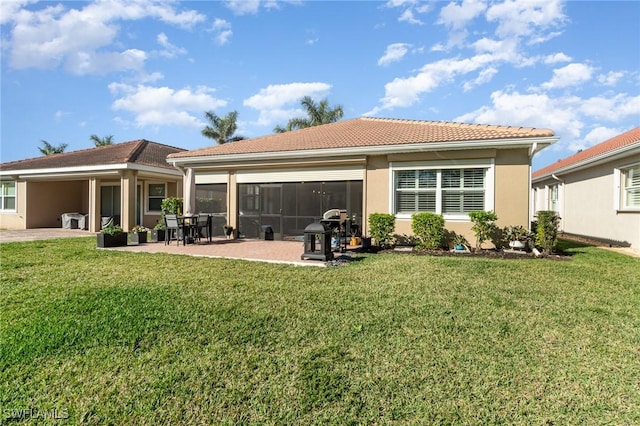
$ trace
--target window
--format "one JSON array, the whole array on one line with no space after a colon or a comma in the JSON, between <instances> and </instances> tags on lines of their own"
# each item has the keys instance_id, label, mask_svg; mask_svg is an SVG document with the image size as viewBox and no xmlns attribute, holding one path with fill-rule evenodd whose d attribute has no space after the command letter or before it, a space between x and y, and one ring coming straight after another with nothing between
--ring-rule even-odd
<instances>
[{"instance_id":1,"label":"window","mask_svg":"<svg viewBox=\"0 0 640 426\"><path fill-rule=\"evenodd\" d=\"M417 212L432 212L442 214L451 218L458 217L462 218L472 211L491 209L486 201L487 195L487 171L492 169L481 167L462 168L420 169L395 170L394 175L395 184L394 199L395 214L408 216Z\"/></svg>"},{"instance_id":2,"label":"window","mask_svg":"<svg viewBox=\"0 0 640 426\"><path fill-rule=\"evenodd\" d=\"M161 206L162 202L166 197L166 185L163 183L149 183L147 189L147 203L148 211L161 211Z\"/></svg>"},{"instance_id":3,"label":"window","mask_svg":"<svg viewBox=\"0 0 640 426\"><path fill-rule=\"evenodd\" d=\"M623 207L626 208L634 208L632 209L640 208L640 164L622 171L623 197Z\"/></svg>"},{"instance_id":4,"label":"window","mask_svg":"<svg viewBox=\"0 0 640 426\"><path fill-rule=\"evenodd\" d=\"M16 211L16 186L15 182L4 181L0 183L0 210L5 211Z\"/></svg>"},{"instance_id":5,"label":"window","mask_svg":"<svg viewBox=\"0 0 640 426\"><path fill-rule=\"evenodd\" d=\"M549 186L549 202L548 209L552 211L558 212L559 186L557 185L551 185L553 186Z\"/></svg>"}]
</instances>

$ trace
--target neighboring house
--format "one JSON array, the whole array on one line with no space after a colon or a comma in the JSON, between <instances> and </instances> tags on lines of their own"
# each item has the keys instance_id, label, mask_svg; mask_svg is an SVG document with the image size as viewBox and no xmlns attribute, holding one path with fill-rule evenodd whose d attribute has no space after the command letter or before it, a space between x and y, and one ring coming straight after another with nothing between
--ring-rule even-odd
<instances>
[{"instance_id":1,"label":"neighboring house","mask_svg":"<svg viewBox=\"0 0 640 426\"><path fill-rule=\"evenodd\" d=\"M160 204L165 197L182 195L182 174L166 162L166 156L185 150L145 140L128 142L28 159L0 164L0 229L24 229L62 226L61 218L64 213L88 214L86 228L94 232L100 231L103 217L114 217L126 231L137 224L153 227L160 218Z\"/></svg>"},{"instance_id":2,"label":"neighboring house","mask_svg":"<svg viewBox=\"0 0 640 426\"><path fill-rule=\"evenodd\" d=\"M372 213L392 213L396 215L396 234L411 234L411 214L428 211L444 214L447 229L463 233L473 242L468 212L475 210L495 210L502 225L529 225L530 164L533 153L557 141L552 130L499 126L373 118L358 118L319 126L168 155L168 162L185 171L185 176L194 176L198 201L194 210L202 210L197 204L214 195L218 201L217 208L225 212L230 225L236 227L240 236L259 238L263 226L272 226L275 238L283 239L302 236L306 226L321 218L324 212L334 208L345 209L366 235L368 231L367 217ZM185 189L194 183L185 178Z\"/></svg>"},{"instance_id":3,"label":"neighboring house","mask_svg":"<svg viewBox=\"0 0 640 426\"><path fill-rule=\"evenodd\" d=\"M555 210L561 218L561 230L566 233L598 239L607 242L629 246L640 252L640 127L633 129L534 172L532 178L532 187L535 212L542 210Z\"/></svg>"}]
</instances>

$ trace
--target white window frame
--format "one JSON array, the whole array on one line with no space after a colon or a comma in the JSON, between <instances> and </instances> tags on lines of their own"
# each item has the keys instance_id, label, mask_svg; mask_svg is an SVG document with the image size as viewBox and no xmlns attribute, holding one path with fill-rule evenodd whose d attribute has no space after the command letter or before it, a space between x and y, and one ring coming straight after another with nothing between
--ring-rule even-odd
<instances>
[{"instance_id":1,"label":"white window frame","mask_svg":"<svg viewBox=\"0 0 640 426\"><path fill-rule=\"evenodd\" d=\"M144 186L144 190L143 190L145 194L144 198L145 212L147 214L160 214L162 210L150 210L150 199L153 198L156 199L161 197L153 196L152 198L151 194L152 193L149 187L152 185L162 185L164 188L164 195L161 200L168 198L167 193L168 187L166 182L147 181Z\"/></svg>"},{"instance_id":2,"label":"white window frame","mask_svg":"<svg viewBox=\"0 0 640 426\"><path fill-rule=\"evenodd\" d=\"M493 158L488 159L460 160L436 161L410 162L391 162L389 165L389 211L395 214L396 218L400 220L410 220L412 214L402 213L395 213L396 209L396 190L395 179L396 171L407 170L434 170L438 171L436 193L436 213L443 215L445 220L453 222L470 222L468 214L442 214L442 195L443 189L441 186L441 171L447 169L475 169L480 168L485 169L484 184L484 211L493 211L495 207L495 163Z\"/></svg>"},{"instance_id":3,"label":"white window frame","mask_svg":"<svg viewBox=\"0 0 640 426\"><path fill-rule=\"evenodd\" d=\"M628 189L626 186L627 174L633 169L637 169L640 173L640 163L636 163L627 165L614 169L614 208L619 211L631 211L633 212L640 211L640 205L636 206L628 206Z\"/></svg>"},{"instance_id":4,"label":"white window frame","mask_svg":"<svg viewBox=\"0 0 640 426\"><path fill-rule=\"evenodd\" d=\"M0 181L0 211L8 213L15 213L17 210L17 201L18 196L17 189L17 182L12 180L11 181L7 180L2 180L4 181ZM14 209L5 209L5 202L7 198L14 198ZM13 189L14 195L10 196L5 193L7 187L13 184Z\"/></svg>"}]
</instances>

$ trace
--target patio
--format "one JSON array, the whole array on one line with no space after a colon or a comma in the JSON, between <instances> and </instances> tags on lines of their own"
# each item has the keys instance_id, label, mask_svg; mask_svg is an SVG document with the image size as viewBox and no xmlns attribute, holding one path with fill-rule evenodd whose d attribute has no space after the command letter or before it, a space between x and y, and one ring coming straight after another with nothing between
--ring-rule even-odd
<instances>
[{"instance_id":1,"label":"patio","mask_svg":"<svg viewBox=\"0 0 640 426\"><path fill-rule=\"evenodd\" d=\"M204 243L190 244L177 246L174 240L169 246L163 242L134 245L104 249L105 250L113 250L135 252L176 254L183 255L217 258L235 259L273 263L292 264L290 265L324 267L328 264L322 261L314 260L300 260L304 250L302 241L268 241L252 239L230 239L214 238L213 243ZM344 253L334 253L336 260L341 259L347 260L355 256L351 250Z\"/></svg>"}]
</instances>

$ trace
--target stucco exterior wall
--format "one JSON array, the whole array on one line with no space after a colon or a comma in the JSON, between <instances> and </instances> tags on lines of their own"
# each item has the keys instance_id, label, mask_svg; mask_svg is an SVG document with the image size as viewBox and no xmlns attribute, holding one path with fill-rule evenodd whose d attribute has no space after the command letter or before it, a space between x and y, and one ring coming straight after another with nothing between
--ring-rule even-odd
<instances>
[{"instance_id":1,"label":"stucco exterior wall","mask_svg":"<svg viewBox=\"0 0 640 426\"><path fill-rule=\"evenodd\" d=\"M528 151L525 149L514 150L498 150L495 160L495 201L494 210L498 217L498 223L499 227L520 225L529 228L529 215L530 173Z\"/></svg>"},{"instance_id":2,"label":"stucco exterior wall","mask_svg":"<svg viewBox=\"0 0 640 426\"><path fill-rule=\"evenodd\" d=\"M563 212L563 224L564 232L607 240L611 240L625 245L629 244L635 249L640 249L640 212L626 212L619 210L615 203L615 194L614 169L635 162L640 162L640 155L623 161L613 162L570 174L560 177L564 180L563 203L561 208Z\"/></svg>"},{"instance_id":3,"label":"stucco exterior wall","mask_svg":"<svg viewBox=\"0 0 640 426\"><path fill-rule=\"evenodd\" d=\"M58 181L54 182L28 182L27 187L26 201L29 208L26 217L26 228L54 227L61 227L61 214L70 212L87 213L88 207L82 200L87 198L82 194L88 188L85 181Z\"/></svg>"},{"instance_id":4,"label":"stucco exterior wall","mask_svg":"<svg viewBox=\"0 0 640 426\"><path fill-rule=\"evenodd\" d=\"M494 158L495 163L494 196L494 211L498 214L498 226L519 225L529 228L529 202L530 174L528 151L524 149L514 149L510 150L488 150L433 152L387 156L374 156L368 157L366 170L366 210L366 217L372 213L391 213L390 162L403 162L463 160ZM475 241L470 221L445 221L445 229L464 235L471 244ZM400 234L412 235L411 220L397 218L395 233ZM366 225L365 232L369 232Z\"/></svg>"},{"instance_id":5,"label":"stucco exterior wall","mask_svg":"<svg viewBox=\"0 0 640 426\"><path fill-rule=\"evenodd\" d=\"M16 181L16 211L12 212L0 213L0 228L5 229L26 229L26 200L27 182L23 181Z\"/></svg>"}]
</instances>

